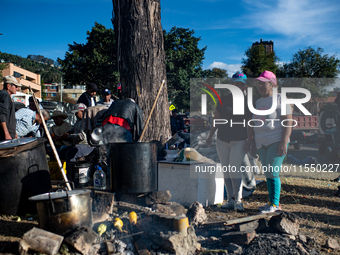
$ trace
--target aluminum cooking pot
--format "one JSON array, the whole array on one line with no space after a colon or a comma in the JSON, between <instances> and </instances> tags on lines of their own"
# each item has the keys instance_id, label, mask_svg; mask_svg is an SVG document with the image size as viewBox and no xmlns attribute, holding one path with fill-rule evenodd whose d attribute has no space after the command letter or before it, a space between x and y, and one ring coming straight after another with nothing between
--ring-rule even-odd
<instances>
[{"instance_id":1,"label":"aluminum cooking pot","mask_svg":"<svg viewBox=\"0 0 340 255\"><path fill-rule=\"evenodd\" d=\"M90 194L91 190L74 190L70 191L64 190L57 190L59 191L46 193L28 198L32 201L36 201L39 225L40 228L62 235L66 235L70 231L83 227L92 227L92 210Z\"/></svg>"}]
</instances>

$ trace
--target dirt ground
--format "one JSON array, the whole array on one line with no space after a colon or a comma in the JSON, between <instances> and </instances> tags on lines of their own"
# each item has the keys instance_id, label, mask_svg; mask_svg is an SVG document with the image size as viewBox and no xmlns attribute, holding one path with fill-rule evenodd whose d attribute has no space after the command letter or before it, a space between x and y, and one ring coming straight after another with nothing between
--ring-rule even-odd
<instances>
[{"instance_id":1,"label":"dirt ground","mask_svg":"<svg viewBox=\"0 0 340 255\"><path fill-rule=\"evenodd\" d=\"M340 184L332 182L328 179L320 180L301 178L288 178L282 177L281 205L283 210L295 213L301 217L300 233L315 238L316 242L322 246L328 238L336 238L340 243L340 197L333 196ZM23 234L33 227L38 227L38 224L36 215L29 215L21 217L19 222L17 216L6 216L2 215L0 218L0 254L17 254L18 248L18 243ZM245 212L242 213L221 209L219 205L207 207L208 221L220 221L224 219L230 219L248 216L258 214L257 207L267 202L268 196L265 183L263 182L257 186L256 190L251 196L244 198L244 202ZM340 254L340 251L334 251L323 248L322 251L325 254ZM27 220L33 216L33 220ZM261 176L256 179L261 180Z\"/></svg>"}]
</instances>

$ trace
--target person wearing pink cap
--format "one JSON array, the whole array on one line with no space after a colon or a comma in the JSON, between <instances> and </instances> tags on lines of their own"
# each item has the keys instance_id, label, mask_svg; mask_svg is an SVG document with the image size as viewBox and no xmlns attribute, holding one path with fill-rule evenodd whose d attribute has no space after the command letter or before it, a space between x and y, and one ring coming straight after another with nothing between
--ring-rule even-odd
<instances>
[{"instance_id":1,"label":"person wearing pink cap","mask_svg":"<svg viewBox=\"0 0 340 255\"><path fill-rule=\"evenodd\" d=\"M281 210L280 203L280 195L281 183L279 175L283 161L286 155L292 128L292 113L290 105L287 105L286 110L286 115L282 116L281 113L281 94L273 92L274 87L276 91L277 81L275 74L269 71L264 71L259 77L255 79L258 83L257 88L262 97L256 101L255 106L256 110L266 110L271 109L273 101L273 97L276 93L277 101L277 106L274 112L268 115L253 115L254 123L248 130L248 139L246 143L246 150L250 149L252 139L255 139L255 143L261 160L262 167L267 167L266 171L264 171L266 177L267 187L269 195L269 204L258 208L263 213L275 212L277 210ZM282 120L285 120L285 126L282 125Z\"/></svg>"}]
</instances>

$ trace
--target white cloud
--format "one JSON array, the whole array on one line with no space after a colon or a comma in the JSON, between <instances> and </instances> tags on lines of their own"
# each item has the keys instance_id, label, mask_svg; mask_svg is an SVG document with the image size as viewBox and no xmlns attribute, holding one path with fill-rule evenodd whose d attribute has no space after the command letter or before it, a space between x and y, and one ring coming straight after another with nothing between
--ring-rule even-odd
<instances>
[{"instance_id":1,"label":"white cloud","mask_svg":"<svg viewBox=\"0 0 340 255\"><path fill-rule=\"evenodd\" d=\"M247 23L248 28L253 28L257 29L259 33L266 33L282 35L286 37L284 40L287 47L301 43L308 45L316 44L321 45L329 45L333 44L335 47L340 45L338 28L340 24L339 15L340 5L339 7L339 2L330 0L326 1L312 0L279 0L274 5L272 0L270 4L264 4L264 1L258 1L242 0L247 4L249 14L245 17L243 25Z\"/></svg>"},{"instance_id":2,"label":"white cloud","mask_svg":"<svg viewBox=\"0 0 340 255\"><path fill-rule=\"evenodd\" d=\"M213 63L209 65L207 69L209 69L218 68L227 70L228 74L228 76L231 76L238 71L241 71L241 64L231 64L229 65L225 63L221 62L213 62Z\"/></svg>"}]
</instances>

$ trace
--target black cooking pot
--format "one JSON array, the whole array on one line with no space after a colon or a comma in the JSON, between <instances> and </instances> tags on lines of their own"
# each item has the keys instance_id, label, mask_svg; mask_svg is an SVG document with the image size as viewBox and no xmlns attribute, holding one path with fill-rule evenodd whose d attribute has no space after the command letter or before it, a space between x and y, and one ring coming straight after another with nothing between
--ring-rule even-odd
<instances>
[{"instance_id":1,"label":"black cooking pot","mask_svg":"<svg viewBox=\"0 0 340 255\"><path fill-rule=\"evenodd\" d=\"M148 142L146 143L114 143L110 144L110 166L111 188L114 192L121 193L143 193L152 192L157 190L157 142Z\"/></svg>"},{"instance_id":2,"label":"black cooking pot","mask_svg":"<svg viewBox=\"0 0 340 255\"><path fill-rule=\"evenodd\" d=\"M56 192L51 192L31 197L28 199L36 202L38 215L39 227L57 234L64 235L73 230L83 227L92 227L92 208L90 196L91 190L75 190L69 191L65 190L61 190Z\"/></svg>"},{"instance_id":3,"label":"black cooking pot","mask_svg":"<svg viewBox=\"0 0 340 255\"><path fill-rule=\"evenodd\" d=\"M46 155L45 146L46 138L20 138L1 142L0 143L0 214L15 215L23 215L27 213L35 213L36 211L34 203L29 202L28 197L48 192L51 188L51 184Z\"/></svg>"}]
</instances>

